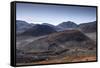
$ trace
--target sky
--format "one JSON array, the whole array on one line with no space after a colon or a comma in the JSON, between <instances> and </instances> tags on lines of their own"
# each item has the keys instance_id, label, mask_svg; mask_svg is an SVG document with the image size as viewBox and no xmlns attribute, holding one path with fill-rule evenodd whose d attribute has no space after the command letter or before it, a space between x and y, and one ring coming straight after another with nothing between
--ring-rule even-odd
<instances>
[{"instance_id":1,"label":"sky","mask_svg":"<svg viewBox=\"0 0 100 68\"><path fill-rule=\"evenodd\" d=\"M38 24L47 23L55 25L57 25L63 22L71 21L77 23L75 24L85 23L89 22L96 21L96 8L94 7L86 7L80 6L82 7L78 6L67 6L55 5L51 5L37 4L21 3L17 3L16 6L16 20L22 20L27 22L30 23Z\"/></svg>"}]
</instances>

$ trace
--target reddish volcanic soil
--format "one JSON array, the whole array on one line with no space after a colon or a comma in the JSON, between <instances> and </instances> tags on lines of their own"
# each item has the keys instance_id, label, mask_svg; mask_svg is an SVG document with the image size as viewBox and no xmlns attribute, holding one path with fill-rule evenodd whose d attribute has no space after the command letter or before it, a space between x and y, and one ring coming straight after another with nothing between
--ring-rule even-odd
<instances>
[{"instance_id":1,"label":"reddish volcanic soil","mask_svg":"<svg viewBox=\"0 0 100 68\"><path fill-rule=\"evenodd\" d=\"M57 63L62 63L71 62L75 62L88 61L96 61L96 56L81 56L77 57L65 57L61 59L59 59L47 60L39 62L32 63L35 64L44 64Z\"/></svg>"}]
</instances>

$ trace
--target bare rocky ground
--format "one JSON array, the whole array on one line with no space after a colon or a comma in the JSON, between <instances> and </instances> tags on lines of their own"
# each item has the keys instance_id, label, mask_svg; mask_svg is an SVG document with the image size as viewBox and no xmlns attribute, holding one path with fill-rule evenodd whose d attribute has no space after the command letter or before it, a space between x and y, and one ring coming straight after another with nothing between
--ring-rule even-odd
<instances>
[{"instance_id":1,"label":"bare rocky ground","mask_svg":"<svg viewBox=\"0 0 100 68\"><path fill-rule=\"evenodd\" d=\"M57 63L75 62L86 61L96 61L96 33L85 33L84 35L88 37L90 37L88 38L92 40L91 41L87 41L89 40L82 42L84 41L68 41L69 39L66 39L67 38L71 38L69 37L70 35L70 33L68 34L69 36L67 37L65 34L67 33L63 32L61 33L55 33L51 35L48 36L48 35L36 37L30 36L23 36L17 37L16 42L17 40L17 47L18 51L16 55L17 56L16 60L17 58L17 65L23 65L38 64L42 64ZM80 38L75 37L76 40L81 39L79 40L81 40L82 37L82 35L81 38L79 37ZM50 46L48 51L48 46L52 44L54 46ZM71 37L74 38L73 36L75 35L71 33L72 34ZM77 36L81 35L80 34L79 35L76 33ZM47 42L49 43L45 43L45 41ZM49 39L49 41L46 40ZM57 42L56 43L56 44L53 43ZM70 39L71 40L72 40L74 39Z\"/></svg>"},{"instance_id":2,"label":"bare rocky ground","mask_svg":"<svg viewBox=\"0 0 100 68\"><path fill-rule=\"evenodd\" d=\"M87 34L87 36L95 41L96 41L96 32L92 32L94 33L85 33L86 36Z\"/></svg>"}]
</instances>

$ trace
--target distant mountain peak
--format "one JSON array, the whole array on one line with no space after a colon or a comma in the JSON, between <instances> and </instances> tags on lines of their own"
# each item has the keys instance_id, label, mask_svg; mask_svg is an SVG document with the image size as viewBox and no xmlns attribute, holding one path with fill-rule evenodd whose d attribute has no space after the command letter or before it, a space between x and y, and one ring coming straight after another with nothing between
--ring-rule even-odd
<instances>
[{"instance_id":1,"label":"distant mountain peak","mask_svg":"<svg viewBox=\"0 0 100 68\"><path fill-rule=\"evenodd\" d=\"M58 25L58 27L65 28L76 28L78 25L75 23L71 21L66 21L68 22L62 22L62 23Z\"/></svg>"},{"instance_id":2,"label":"distant mountain peak","mask_svg":"<svg viewBox=\"0 0 100 68\"><path fill-rule=\"evenodd\" d=\"M26 21L20 20L16 20L16 28L17 34L19 34L32 27L34 24L27 23Z\"/></svg>"},{"instance_id":3,"label":"distant mountain peak","mask_svg":"<svg viewBox=\"0 0 100 68\"><path fill-rule=\"evenodd\" d=\"M47 35L51 33L55 32L57 31L53 28L47 25L37 24L35 25L31 28L27 30L24 32L23 31L23 35L38 36Z\"/></svg>"},{"instance_id":4,"label":"distant mountain peak","mask_svg":"<svg viewBox=\"0 0 100 68\"><path fill-rule=\"evenodd\" d=\"M80 30L87 33L96 32L97 27L96 26L96 22L98 21L92 21L94 22L83 23L79 25L79 29L82 29Z\"/></svg>"}]
</instances>

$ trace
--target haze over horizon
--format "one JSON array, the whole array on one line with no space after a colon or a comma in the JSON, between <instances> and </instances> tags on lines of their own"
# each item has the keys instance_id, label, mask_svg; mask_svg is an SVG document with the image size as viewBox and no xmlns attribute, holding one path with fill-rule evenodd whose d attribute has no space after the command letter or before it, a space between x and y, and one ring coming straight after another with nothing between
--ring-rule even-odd
<instances>
[{"instance_id":1,"label":"haze over horizon","mask_svg":"<svg viewBox=\"0 0 100 68\"><path fill-rule=\"evenodd\" d=\"M94 7L84 7L72 6L68 6L54 5L50 5L36 4L20 3L16 3L16 20L22 20L27 22L30 23L38 24L47 23L51 24L56 25L63 22L71 21L77 23L75 24L85 23L89 22L96 21L96 8Z\"/></svg>"}]
</instances>

